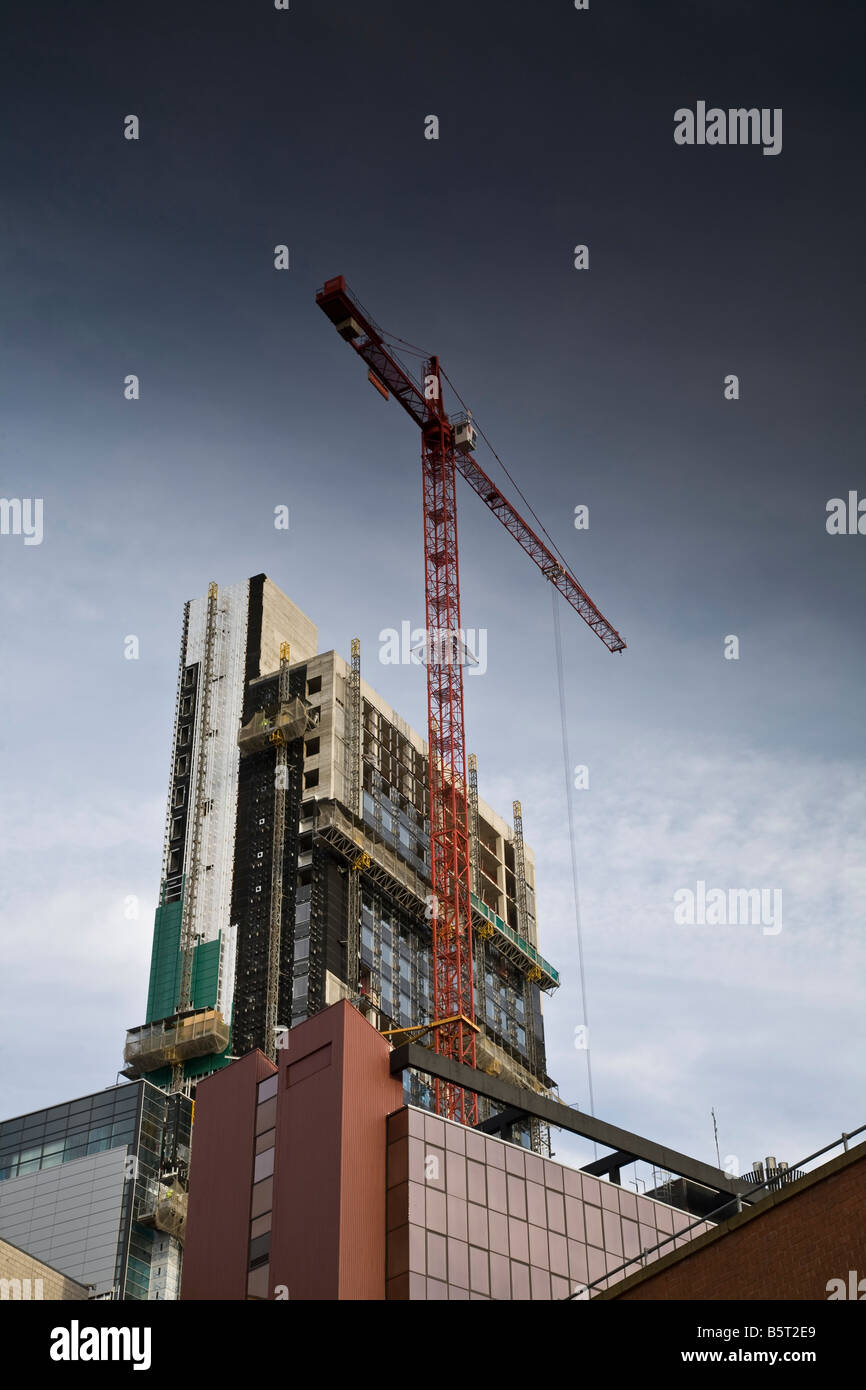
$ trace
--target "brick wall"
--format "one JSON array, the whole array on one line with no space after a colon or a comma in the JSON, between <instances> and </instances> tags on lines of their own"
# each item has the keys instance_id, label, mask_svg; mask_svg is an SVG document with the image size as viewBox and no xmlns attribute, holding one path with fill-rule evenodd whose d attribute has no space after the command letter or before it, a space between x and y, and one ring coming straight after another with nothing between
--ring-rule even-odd
<instances>
[{"instance_id":1,"label":"brick wall","mask_svg":"<svg viewBox=\"0 0 866 1390\"><path fill-rule=\"evenodd\" d=\"M87 1289L65 1275L5 1241L0 1240L0 1280L9 1282L0 1284L0 1300L7 1298L41 1298L47 1301L82 1301L88 1298ZM30 1281L29 1291L24 1281ZM36 1280L41 1280L41 1288L37 1285ZM21 1288L13 1281L20 1281Z\"/></svg>"}]
</instances>

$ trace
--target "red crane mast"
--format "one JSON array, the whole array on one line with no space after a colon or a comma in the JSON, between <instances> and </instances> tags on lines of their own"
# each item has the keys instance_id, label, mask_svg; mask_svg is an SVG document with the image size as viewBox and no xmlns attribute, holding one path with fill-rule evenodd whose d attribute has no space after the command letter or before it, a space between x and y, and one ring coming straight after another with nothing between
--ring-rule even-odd
<instances>
[{"instance_id":1,"label":"red crane mast","mask_svg":"<svg viewBox=\"0 0 866 1390\"><path fill-rule=\"evenodd\" d=\"M434 1031L434 1050L460 1063L476 1066L470 887L471 882L463 690L456 489L457 470L544 573L611 651L622 651L626 645L564 565L525 522L472 456L475 432L469 421L451 422L444 408L441 370L437 356L427 359L422 387L418 386L396 357L379 328L348 289L343 276L327 281L316 297L317 304L366 363L371 382L385 397L392 393L421 429L427 647L426 651L430 798L434 1013L437 1025ZM469 1125L477 1124L477 1097L461 1087L436 1080L436 1112Z\"/></svg>"}]
</instances>

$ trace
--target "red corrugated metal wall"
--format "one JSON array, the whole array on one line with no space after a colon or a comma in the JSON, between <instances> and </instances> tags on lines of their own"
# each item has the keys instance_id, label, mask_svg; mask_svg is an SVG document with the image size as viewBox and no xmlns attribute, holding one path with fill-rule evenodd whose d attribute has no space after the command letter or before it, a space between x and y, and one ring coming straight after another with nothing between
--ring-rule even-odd
<instances>
[{"instance_id":1,"label":"red corrugated metal wall","mask_svg":"<svg viewBox=\"0 0 866 1390\"><path fill-rule=\"evenodd\" d=\"M389 1045L347 1002L336 1004L289 1033L287 1049L281 1054L275 1161L274 1206L271 1252L271 1286L286 1285L289 1299L385 1299L386 1116L402 1104L401 1082L389 1074Z\"/></svg>"},{"instance_id":2,"label":"red corrugated metal wall","mask_svg":"<svg viewBox=\"0 0 866 1390\"><path fill-rule=\"evenodd\" d=\"M276 1070L261 1052L254 1051L197 1084L191 1158L190 1189L181 1296L183 1300L243 1300L246 1296L247 1265L257 1083Z\"/></svg>"}]
</instances>

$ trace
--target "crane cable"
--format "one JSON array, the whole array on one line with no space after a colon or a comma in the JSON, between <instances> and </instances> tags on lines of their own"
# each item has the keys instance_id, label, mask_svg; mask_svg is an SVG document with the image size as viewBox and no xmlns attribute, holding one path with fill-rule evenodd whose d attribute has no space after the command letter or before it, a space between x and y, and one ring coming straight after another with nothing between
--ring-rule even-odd
<instances>
[{"instance_id":1,"label":"crane cable","mask_svg":"<svg viewBox=\"0 0 866 1390\"><path fill-rule=\"evenodd\" d=\"M557 604L557 591L554 586L551 590L553 609L564 772L575 914L582 1013L588 1040L589 1036L589 1024L579 892L579 879L570 771L571 766L568 741L562 644L559 610ZM567 570L568 566L566 560L473 415L474 425ZM589 1046L585 1048L589 1099L589 1113L595 1115L595 1109L590 1050ZM440 372L469 416L469 409L440 364ZM594 1153L597 1158L598 1146L594 1143Z\"/></svg>"},{"instance_id":2,"label":"crane cable","mask_svg":"<svg viewBox=\"0 0 866 1390\"><path fill-rule=\"evenodd\" d=\"M567 572L570 573L568 562L526 497L519 485L498 454L468 406L440 363L439 368L440 374L448 383L454 394L503 471ZM392 343L400 343L403 349L422 358L429 358L432 354L391 333L386 342L400 362Z\"/></svg>"},{"instance_id":3,"label":"crane cable","mask_svg":"<svg viewBox=\"0 0 866 1390\"><path fill-rule=\"evenodd\" d=\"M516 491L566 570L570 573L568 563L517 483L497 453L475 417L471 412L454 385L440 364L440 372L448 383L464 410L471 419L473 424Z\"/></svg>"},{"instance_id":4,"label":"crane cable","mask_svg":"<svg viewBox=\"0 0 866 1390\"><path fill-rule=\"evenodd\" d=\"M562 747L572 873L583 1023L589 1040L589 1024L579 896L579 881L570 771L571 766L568 739L566 712L564 673L560 620L557 602L557 590L551 589L553 608L556 660L560 708ZM586 1057L590 1114L595 1115L590 1049L587 1044ZM593 1146L597 1157L597 1145Z\"/></svg>"}]
</instances>

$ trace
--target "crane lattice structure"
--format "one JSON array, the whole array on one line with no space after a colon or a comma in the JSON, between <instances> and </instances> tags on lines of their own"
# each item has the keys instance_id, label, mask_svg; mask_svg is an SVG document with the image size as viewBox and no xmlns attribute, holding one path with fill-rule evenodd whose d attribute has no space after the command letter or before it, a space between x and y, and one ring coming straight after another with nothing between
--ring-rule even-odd
<instances>
[{"instance_id":1,"label":"crane lattice structure","mask_svg":"<svg viewBox=\"0 0 866 1390\"><path fill-rule=\"evenodd\" d=\"M471 873L463 694L463 662L457 536L456 475L458 471L545 575L611 651L622 651L626 645L563 563L535 533L472 456L478 434L468 416L451 421L444 407L440 362L437 356L427 358L420 386L409 374L382 332L339 276L326 282L315 298L318 305L368 367L368 379L386 399L392 393L421 430L427 657L428 738L433 934L434 1049L456 1062L476 1066L470 883ZM477 1098L460 1086L436 1078L436 1112L470 1125L478 1122Z\"/></svg>"}]
</instances>

